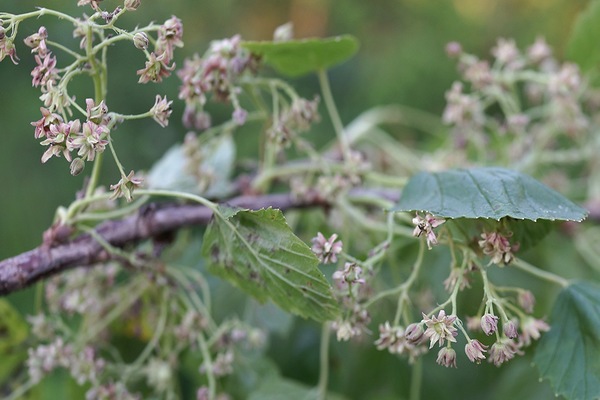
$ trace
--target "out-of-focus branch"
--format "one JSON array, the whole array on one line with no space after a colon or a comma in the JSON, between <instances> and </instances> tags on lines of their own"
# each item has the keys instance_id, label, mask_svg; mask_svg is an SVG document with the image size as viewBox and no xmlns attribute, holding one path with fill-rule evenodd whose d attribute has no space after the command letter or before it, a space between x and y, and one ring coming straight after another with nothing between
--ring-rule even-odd
<instances>
[{"instance_id":1,"label":"out-of-focus branch","mask_svg":"<svg viewBox=\"0 0 600 400\"><path fill-rule=\"evenodd\" d=\"M96 238L89 234L84 234L63 242L45 243L34 249L0 262L0 295L5 295L29 286L39 280L75 267L83 267L110 260L113 256L106 251ZM139 210L136 214L117 220L106 221L95 228L95 232L106 242L112 246L120 248L147 239L161 236L188 226L208 224L212 216L212 210L200 205L165 203L152 203ZM327 207L330 203L316 193L310 193L302 199L297 199L289 194L275 194L252 196L238 196L226 202L230 205L250 209L258 209L271 207L283 210L305 207ZM355 194L381 197L394 201L399 194L387 191L356 189Z\"/></svg>"}]
</instances>

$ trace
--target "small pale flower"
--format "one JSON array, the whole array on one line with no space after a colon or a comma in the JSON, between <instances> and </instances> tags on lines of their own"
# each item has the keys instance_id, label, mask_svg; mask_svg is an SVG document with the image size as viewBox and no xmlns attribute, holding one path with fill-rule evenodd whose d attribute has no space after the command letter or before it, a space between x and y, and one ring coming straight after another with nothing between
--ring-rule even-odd
<instances>
[{"instance_id":1,"label":"small pale flower","mask_svg":"<svg viewBox=\"0 0 600 400\"><path fill-rule=\"evenodd\" d=\"M160 95L157 95L153 106L150 110L153 119L160 125L164 127L168 126L169 118L172 112L172 108L171 107L172 101L167 101L166 95L163 99Z\"/></svg>"},{"instance_id":2,"label":"small pale flower","mask_svg":"<svg viewBox=\"0 0 600 400\"><path fill-rule=\"evenodd\" d=\"M450 347L445 347L439 350L436 363L447 368L452 367L456 368L456 354L455 350Z\"/></svg>"},{"instance_id":3,"label":"small pale flower","mask_svg":"<svg viewBox=\"0 0 600 400\"><path fill-rule=\"evenodd\" d=\"M481 327L484 333L489 336L495 332L497 331L498 317L494 315L487 313L482 316L481 321Z\"/></svg>"},{"instance_id":4,"label":"small pale flower","mask_svg":"<svg viewBox=\"0 0 600 400\"><path fill-rule=\"evenodd\" d=\"M439 226L445 222L445 219L435 217L428 213L423 217L417 213L414 219L412 219L412 223L415 225L415 229L413 231L413 236L418 237L424 234L426 235L426 240L428 248L431 249L432 245L436 245L438 243L437 238L433 230L435 228Z\"/></svg>"},{"instance_id":5,"label":"small pale flower","mask_svg":"<svg viewBox=\"0 0 600 400\"><path fill-rule=\"evenodd\" d=\"M248 115L247 111L242 108L237 108L233 111L232 115L232 119L235 123L236 125L241 126L246 122L247 115Z\"/></svg>"},{"instance_id":6,"label":"small pale flower","mask_svg":"<svg viewBox=\"0 0 600 400\"><path fill-rule=\"evenodd\" d=\"M127 202L132 202L133 198L132 194L135 188L142 187L143 179L134 177L134 171L132 171L126 176L122 175L118 183L110 186L110 189L114 192L110 199L114 199L122 197L126 198Z\"/></svg>"},{"instance_id":7,"label":"small pale flower","mask_svg":"<svg viewBox=\"0 0 600 400\"><path fill-rule=\"evenodd\" d=\"M13 41L6 37L5 30L4 28L0 26L0 62L7 56L9 56L14 64L18 64L19 59L16 53L16 49L14 45Z\"/></svg>"},{"instance_id":8,"label":"small pale flower","mask_svg":"<svg viewBox=\"0 0 600 400\"><path fill-rule=\"evenodd\" d=\"M521 307L526 313L531 314L533 311L535 303L535 298L532 292L531 292L527 290L523 290L521 291L520 291L517 298L518 302Z\"/></svg>"},{"instance_id":9,"label":"small pale flower","mask_svg":"<svg viewBox=\"0 0 600 400\"><path fill-rule=\"evenodd\" d=\"M510 39L499 38L496 45L492 50L492 53L498 62L502 64L507 65L514 64L517 59L519 58L520 54L514 40Z\"/></svg>"},{"instance_id":10,"label":"small pale flower","mask_svg":"<svg viewBox=\"0 0 600 400\"><path fill-rule=\"evenodd\" d=\"M357 336L361 333L355 329L349 321L343 321L337 322L337 321L332 324L332 329L336 330L336 336L338 341L347 341L354 336Z\"/></svg>"},{"instance_id":11,"label":"small pale flower","mask_svg":"<svg viewBox=\"0 0 600 400\"><path fill-rule=\"evenodd\" d=\"M412 344L416 345L422 343L424 335L424 331L422 327L422 324L418 323L411 323L406 329L404 333L407 341Z\"/></svg>"},{"instance_id":12,"label":"small pale flower","mask_svg":"<svg viewBox=\"0 0 600 400\"><path fill-rule=\"evenodd\" d=\"M496 342L492 345L489 351L489 356L488 361L494 365L499 366L504 363L512 359L517 354L521 354L518 350L517 346L512 340L507 338L503 338Z\"/></svg>"},{"instance_id":13,"label":"small pale flower","mask_svg":"<svg viewBox=\"0 0 600 400\"><path fill-rule=\"evenodd\" d=\"M135 11L141 4L141 0L125 0L124 5L125 9L129 11Z\"/></svg>"},{"instance_id":14,"label":"small pale flower","mask_svg":"<svg viewBox=\"0 0 600 400\"><path fill-rule=\"evenodd\" d=\"M174 64L170 66L167 65L168 61L166 61L166 53L162 53L162 54L158 56L153 52L149 56L148 61L145 62L145 67L137 71L137 75L141 75L137 83L161 82L163 78L168 77L173 69L176 68Z\"/></svg>"},{"instance_id":15,"label":"small pale flower","mask_svg":"<svg viewBox=\"0 0 600 400\"><path fill-rule=\"evenodd\" d=\"M527 49L527 55L533 63L539 63L551 57L552 55L552 50L548 45L543 37L537 37L533 45Z\"/></svg>"},{"instance_id":16,"label":"small pale flower","mask_svg":"<svg viewBox=\"0 0 600 400\"><path fill-rule=\"evenodd\" d=\"M445 47L445 51L448 57L452 58L456 58L460 56L463 52L462 46L458 42L454 41L447 43Z\"/></svg>"},{"instance_id":17,"label":"small pale flower","mask_svg":"<svg viewBox=\"0 0 600 400\"><path fill-rule=\"evenodd\" d=\"M511 339L513 339L517 338L518 334L517 329L517 324L514 320L510 320L503 324L503 331L506 336Z\"/></svg>"},{"instance_id":18,"label":"small pale flower","mask_svg":"<svg viewBox=\"0 0 600 400\"><path fill-rule=\"evenodd\" d=\"M137 49L144 50L148 48L149 43L149 39L146 33L142 32L137 32L137 33L133 35L133 41L134 45Z\"/></svg>"},{"instance_id":19,"label":"small pale flower","mask_svg":"<svg viewBox=\"0 0 600 400\"><path fill-rule=\"evenodd\" d=\"M312 244L313 242L312 250L319 259L321 263L328 264L337 262L337 256L342 250L343 241L337 241L338 235L333 233L327 240L321 232L318 232L316 237L312 238Z\"/></svg>"},{"instance_id":20,"label":"small pale flower","mask_svg":"<svg viewBox=\"0 0 600 400\"><path fill-rule=\"evenodd\" d=\"M56 79L58 78L58 71L56 67L56 58L49 52L43 55L35 55L36 67L32 70L31 74L32 78L32 84L34 87L45 86L50 83L54 84Z\"/></svg>"},{"instance_id":21,"label":"small pale flower","mask_svg":"<svg viewBox=\"0 0 600 400\"><path fill-rule=\"evenodd\" d=\"M457 317L453 315L447 316L444 310L440 310L437 317L433 316L430 318L425 314L423 312L423 318L422 322L428 327L423 334L430 339L430 350L438 341L440 347L444 344L447 339L450 342L456 342L455 336L458 334L457 329L454 325Z\"/></svg>"},{"instance_id":22,"label":"small pale flower","mask_svg":"<svg viewBox=\"0 0 600 400\"><path fill-rule=\"evenodd\" d=\"M57 124L64 122L63 121L61 116L55 113L50 112L47 108L41 107L40 110L42 114L42 118L39 120L31 123L31 125L35 127L34 136L37 139L41 138L46 137L50 130L50 126Z\"/></svg>"},{"instance_id":23,"label":"small pale flower","mask_svg":"<svg viewBox=\"0 0 600 400\"><path fill-rule=\"evenodd\" d=\"M355 263L351 263L347 262L344 266L344 269L335 271L332 276L333 280L336 282L338 287L341 288L345 287L348 284L355 284L353 283L364 284L366 279L361 278L362 274L362 269Z\"/></svg>"},{"instance_id":24,"label":"small pale flower","mask_svg":"<svg viewBox=\"0 0 600 400\"><path fill-rule=\"evenodd\" d=\"M88 98L85 100L86 104L86 108L87 120L95 123L96 124L102 124L105 118L105 116L108 112L108 108L103 99L97 106L92 98Z\"/></svg>"},{"instance_id":25,"label":"small pale flower","mask_svg":"<svg viewBox=\"0 0 600 400\"><path fill-rule=\"evenodd\" d=\"M521 334L519 337L519 344L523 346L529 346L533 340L538 340L541 336L541 332L545 332L550 330L550 326L543 320L532 317L526 317L521 324Z\"/></svg>"},{"instance_id":26,"label":"small pale flower","mask_svg":"<svg viewBox=\"0 0 600 400\"><path fill-rule=\"evenodd\" d=\"M481 319L479 316L475 316L471 317L472 316L467 316L466 321L467 319L466 327L467 325L467 329L473 332L477 332L481 330Z\"/></svg>"},{"instance_id":27,"label":"small pale flower","mask_svg":"<svg viewBox=\"0 0 600 400\"><path fill-rule=\"evenodd\" d=\"M41 26L37 33L31 35L24 39L24 43L29 47L32 48L32 53L37 53L43 56L49 51L46 44L47 35L48 36L46 28L43 26Z\"/></svg>"},{"instance_id":28,"label":"small pale flower","mask_svg":"<svg viewBox=\"0 0 600 400\"><path fill-rule=\"evenodd\" d=\"M79 0L77 4L79 6L83 6L89 4L94 10L95 11L100 11L99 4L99 3L104 0Z\"/></svg>"},{"instance_id":29,"label":"small pale flower","mask_svg":"<svg viewBox=\"0 0 600 400\"><path fill-rule=\"evenodd\" d=\"M482 343L475 339L476 340L470 340L465 346L465 352L470 361L478 364L486 358L484 354L488 346L482 344Z\"/></svg>"}]
</instances>

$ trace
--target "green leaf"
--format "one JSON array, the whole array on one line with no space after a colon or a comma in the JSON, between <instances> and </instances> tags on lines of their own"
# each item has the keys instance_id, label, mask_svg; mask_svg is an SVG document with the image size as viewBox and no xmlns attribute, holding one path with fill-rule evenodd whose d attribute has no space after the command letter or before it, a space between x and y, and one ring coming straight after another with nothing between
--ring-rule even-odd
<instances>
[{"instance_id":1,"label":"green leaf","mask_svg":"<svg viewBox=\"0 0 600 400\"><path fill-rule=\"evenodd\" d=\"M209 226L205 234L202 251L209 262L209 270L217 275L230 281L262 302L270 299L286 311L319 321L335 319L339 311L329 283L318 268L319 262L309 247L292 232L280 210L268 208L256 211L241 210L235 208L219 206L217 214Z\"/></svg>"},{"instance_id":2,"label":"green leaf","mask_svg":"<svg viewBox=\"0 0 600 400\"><path fill-rule=\"evenodd\" d=\"M572 400L596 399L600 398L600 286L587 282L577 282L564 289L558 297L551 316L551 330L544 334L537 347L534 358L542 379L548 379L556 394Z\"/></svg>"},{"instance_id":3,"label":"green leaf","mask_svg":"<svg viewBox=\"0 0 600 400\"><path fill-rule=\"evenodd\" d=\"M190 171L190 156L185 152L190 150L188 144L186 149L181 145L173 145L151 168L146 179L149 188L187 192L211 198L224 198L232 192L232 185L230 180L234 167L236 152L235 144L231 135L220 135L200 145L196 151L198 156L202 161L198 167L198 171ZM200 187L198 182L197 175L210 175L211 179L206 187Z\"/></svg>"},{"instance_id":4,"label":"green leaf","mask_svg":"<svg viewBox=\"0 0 600 400\"><path fill-rule=\"evenodd\" d=\"M587 211L533 178L518 172L502 168L482 167L478 168L449 170L435 173L423 172L412 177L406 186L398 203L392 211L425 211L437 216L448 218L487 218L499 220L506 217L536 221L539 219L552 220L582 221L587 215Z\"/></svg>"},{"instance_id":5,"label":"green leaf","mask_svg":"<svg viewBox=\"0 0 600 400\"><path fill-rule=\"evenodd\" d=\"M600 62L600 46L598 46L598 37L600 37L600 1L590 1L587 9L578 16L566 48L567 57L578 64L583 71L588 71L593 68L598 66Z\"/></svg>"},{"instance_id":6,"label":"green leaf","mask_svg":"<svg viewBox=\"0 0 600 400\"><path fill-rule=\"evenodd\" d=\"M284 398L287 400L316 400L321 398L316 388L307 386L301 383L272 374L268 377L263 382L250 396L247 400L278 400ZM346 398L342 395L331 393L327 393L327 400L345 400Z\"/></svg>"},{"instance_id":7,"label":"green leaf","mask_svg":"<svg viewBox=\"0 0 600 400\"><path fill-rule=\"evenodd\" d=\"M349 35L320 39L314 39L293 40L281 42L261 41L247 41L242 43L243 47L255 54L262 56L264 61L283 74L292 77L298 76L323 69L327 69L348 59L357 52L359 45L357 39Z\"/></svg>"}]
</instances>

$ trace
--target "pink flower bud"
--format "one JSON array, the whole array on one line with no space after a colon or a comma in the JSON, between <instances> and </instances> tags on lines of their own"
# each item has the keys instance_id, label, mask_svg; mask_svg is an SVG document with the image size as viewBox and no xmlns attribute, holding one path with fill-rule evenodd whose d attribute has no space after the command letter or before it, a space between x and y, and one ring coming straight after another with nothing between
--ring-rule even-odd
<instances>
[{"instance_id":1,"label":"pink flower bud","mask_svg":"<svg viewBox=\"0 0 600 400\"><path fill-rule=\"evenodd\" d=\"M455 350L449 347L444 347L438 352L438 356L436 360L437 364L447 367L452 367L456 368L456 354Z\"/></svg>"},{"instance_id":2,"label":"pink flower bud","mask_svg":"<svg viewBox=\"0 0 600 400\"><path fill-rule=\"evenodd\" d=\"M509 338L512 339L516 338L518 335L517 329L517 325L514 321L510 320L508 322L504 324L503 329L504 334Z\"/></svg>"},{"instance_id":3,"label":"pink flower bud","mask_svg":"<svg viewBox=\"0 0 600 400\"><path fill-rule=\"evenodd\" d=\"M481 319L481 327L484 333L489 336L490 335L497 331L497 329L498 317L494 315L490 314L484 314Z\"/></svg>"}]
</instances>

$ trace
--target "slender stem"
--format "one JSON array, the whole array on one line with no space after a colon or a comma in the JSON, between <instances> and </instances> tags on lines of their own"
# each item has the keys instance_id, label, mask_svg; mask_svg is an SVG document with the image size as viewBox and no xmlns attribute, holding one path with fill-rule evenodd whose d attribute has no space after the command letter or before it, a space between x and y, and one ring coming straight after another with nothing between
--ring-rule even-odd
<instances>
[{"instance_id":1,"label":"slender stem","mask_svg":"<svg viewBox=\"0 0 600 400\"><path fill-rule=\"evenodd\" d=\"M13 392L9 395L6 397L2 399L5 400L14 400L23 399L25 394L26 393L31 389L39 383L35 381L32 379L28 379L24 384L17 386Z\"/></svg>"},{"instance_id":2,"label":"slender stem","mask_svg":"<svg viewBox=\"0 0 600 400\"><path fill-rule=\"evenodd\" d=\"M208 344L205 339L203 333L198 334L198 341L199 345L203 358L203 362L205 367L207 379L208 380L209 398L210 400L215 399L216 393L216 384L215 377L213 371L213 366Z\"/></svg>"},{"instance_id":3,"label":"slender stem","mask_svg":"<svg viewBox=\"0 0 600 400\"><path fill-rule=\"evenodd\" d=\"M318 400L325 400L327 397L327 390L329 370L329 349L331 326L329 322L324 322L322 325L321 341L320 346L320 365L318 387Z\"/></svg>"},{"instance_id":4,"label":"slender stem","mask_svg":"<svg viewBox=\"0 0 600 400\"><path fill-rule=\"evenodd\" d=\"M91 175L86 189L85 198L90 198L93 194L98 184L100 173L102 163L103 153L98 153L95 158Z\"/></svg>"},{"instance_id":5,"label":"slender stem","mask_svg":"<svg viewBox=\"0 0 600 400\"><path fill-rule=\"evenodd\" d=\"M569 285L569 281L564 278L560 276L547 271L542 270L530 264L519 258L515 258L511 265L512 265L538 278L554 283L563 287L567 287Z\"/></svg>"},{"instance_id":6,"label":"slender stem","mask_svg":"<svg viewBox=\"0 0 600 400\"><path fill-rule=\"evenodd\" d=\"M421 391L423 371L423 359L420 357L418 357L413 365L411 377L410 395L409 400L419 400L421 396Z\"/></svg>"},{"instance_id":7,"label":"slender stem","mask_svg":"<svg viewBox=\"0 0 600 400\"><path fill-rule=\"evenodd\" d=\"M345 160L349 160L350 154L350 146L347 138L344 134L344 127L333 98L328 77L326 70L322 69L318 72L319 81L323 98L335 131Z\"/></svg>"}]
</instances>

